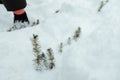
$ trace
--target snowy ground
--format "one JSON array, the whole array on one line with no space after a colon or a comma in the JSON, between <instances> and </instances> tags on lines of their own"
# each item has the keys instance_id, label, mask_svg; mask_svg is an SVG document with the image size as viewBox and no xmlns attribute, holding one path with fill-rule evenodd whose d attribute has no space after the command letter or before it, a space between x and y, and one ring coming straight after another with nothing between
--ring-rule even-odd
<instances>
[{"instance_id":1,"label":"snowy ground","mask_svg":"<svg viewBox=\"0 0 120 80\"><path fill-rule=\"evenodd\" d=\"M0 12L0 80L120 80L120 26L120 8L120 1L118 0L109 0L109 2L103 7L101 12L97 11L100 5L101 1L102 0L26 0L28 1L28 5L26 9L30 19L38 19L40 20L40 24L35 27L27 28L21 30L17 30L12 32L6 32L7 28L8 30L11 25L12 27L12 20L13 16L11 12L7 12L3 6L4 5L0 5L0 10L4 10ZM47 48L52 47L54 51L55 56L55 60L56 66L53 70L40 72L35 70L34 67L33 62L34 56L33 54L31 40L33 33L39 35L39 41L42 47L42 48L44 52ZM72 36L74 32L78 27L79 26L80 26L82 31L81 30L81 35L78 41L76 43L74 40L70 46L65 46L62 54L57 52L58 44L61 42L65 42L68 37ZM58 10L59 11L58 13L54 13Z\"/></svg>"}]
</instances>

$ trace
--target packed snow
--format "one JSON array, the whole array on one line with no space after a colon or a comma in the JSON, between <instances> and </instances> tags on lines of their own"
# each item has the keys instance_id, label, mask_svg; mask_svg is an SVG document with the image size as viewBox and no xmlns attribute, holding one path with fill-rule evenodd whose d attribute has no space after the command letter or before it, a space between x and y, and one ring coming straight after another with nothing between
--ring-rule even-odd
<instances>
[{"instance_id":1,"label":"packed snow","mask_svg":"<svg viewBox=\"0 0 120 80\"><path fill-rule=\"evenodd\" d=\"M120 80L120 8L120 1L118 0L108 0L108 1L102 8L100 12L98 10L101 4L101 1L107 1L105 0L27 0L28 4L26 8L26 11L30 20L33 21L39 18L40 24L33 27L29 27L24 29L16 30L11 32L7 32L7 31L13 24L13 16L12 12L7 12L3 5L0 5L0 80ZM33 34L37 34L39 39L39 42L43 51L46 52L46 49L51 48L53 49L55 60L55 66L52 70L36 71L34 67L34 55L33 48L31 40L33 36ZM64 46L63 51L62 53L58 52L58 47L61 42L66 43L68 37L72 37L75 31L79 26L81 29L80 38L76 41L72 40L71 45L68 45Z\"/></svg>"}]
</instances>

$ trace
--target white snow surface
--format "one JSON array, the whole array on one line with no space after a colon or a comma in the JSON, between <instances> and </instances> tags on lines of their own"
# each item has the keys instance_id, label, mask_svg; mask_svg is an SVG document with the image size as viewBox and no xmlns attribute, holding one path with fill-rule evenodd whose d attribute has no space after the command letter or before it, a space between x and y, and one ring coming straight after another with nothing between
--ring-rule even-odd
<instances>
[{"instance_id":1,"label":"white snow surface","mask_svg":"<svg viewBox=\"0 0 120 80\"><path fill-rule=\"evenodd\" d=\"M40 20L40 24L36 26L10 32L7 32L7 28L8 30L13 24L13 15L11 12L7 12L3 5L0 5L0 80L120 80L120 8L120 0L109 0L109 2L103 7L101 12L97 11L100 5L101 1L102 0L27 0L28 4L27 8L26 6L26 11L30 20L38 19ZM56 64L55 68L51 70L42 71L36 71L33 64L34 57L32 48L33 48L32 44L30 39L31 39L33 34L37 34L39 37L39 41L43 51L46 51L47 48L53 48L55 59L55 64ZM78 41L73 41L71 45L69 46L65 46L63 50L63 53L59 53L57 50L60 42L66 42L67 38L73 35L74 31L78 28L79 25L81 28L81 33L80 37ZM55 13L58 9L59 13Z\"/></svg>"}]
</instances>

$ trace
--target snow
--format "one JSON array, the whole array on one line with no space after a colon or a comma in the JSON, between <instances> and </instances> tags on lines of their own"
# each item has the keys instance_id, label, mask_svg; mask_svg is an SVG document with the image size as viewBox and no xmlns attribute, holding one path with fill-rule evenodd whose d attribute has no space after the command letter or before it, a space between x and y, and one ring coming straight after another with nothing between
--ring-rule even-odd
<instances>
[{"instance_id":1,"label":"snow","mask_svg":"<svg viewBox=\"0 0 120 80\"><path fill-rule=\"evenodd\" d=\"M6 32L12 24L12 22L13 16L11 12L7 12L3 5L0 5L1 12L0 19L0 80L120 80L120 34L120 26L120 15L119 17L120 11L119 9L120 5L119 0L109 0L109 2L102 8L101 13L97 11L100 5L101 1L102 0L46 0L27 0L28 4L26 10L28 14L30 20L38 19L40 20L40 24L36 26L10 32ZM51 48L49 47L53 48L55 59L55 63L56 65L54 69L50 70L40 71L36 71L34 68L33 62L34 58L31 39L33 34L37 34L39 37L39 41L43 51L46 52L46 49ZM73 36L73 35L75 31L78 27L81 27L81 33L80 38L76 41L72 41L72 45L68 45L63 48L63 52L61 53L58 52L58 45L62 42L66 42L67 38ZM60 12L56 13L54 13L58 10Z\"/></svg>"}]
</instances>

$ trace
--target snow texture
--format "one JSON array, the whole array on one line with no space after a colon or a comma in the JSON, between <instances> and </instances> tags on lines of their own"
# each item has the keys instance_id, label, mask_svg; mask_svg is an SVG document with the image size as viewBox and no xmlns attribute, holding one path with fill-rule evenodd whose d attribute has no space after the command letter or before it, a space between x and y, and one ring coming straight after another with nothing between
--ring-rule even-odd
<instances>
[{"instance_id":1,"label":"snow texture","mask_svg":"<svg viewBox=\"0 0 120 80\"><path fill-rule=\"evenodd\" d=\"M118 0L109 0L107 4L101 9L101 12L98 12L98 9L101 3L101 0L27 0L28 4L29 5L25 8L28 14L30 20L38 19L40 20L40 24L34 27L27 28L10 32L6 32L13 24L13 15L11 12L7 12L3 5L0 5L0 80L120 80L120 8L120 1ZM34 57L32 49L33 47L31 41L32 35L35 34L39 35L39 42L41 46L43 51L46 52L46 49L51 48L52 48L54 52L55 62L56 65L54 69L50 70L42 71L43 72L34 70L34 65L33 63ZM66 42L67 38L73 36L74 32L78 27L81 27L81 33L80 37L77 41L73 41L70 45L65 46L62 53L58 53L58 45L62 42Z\"/></svg>"}]
</instances>

